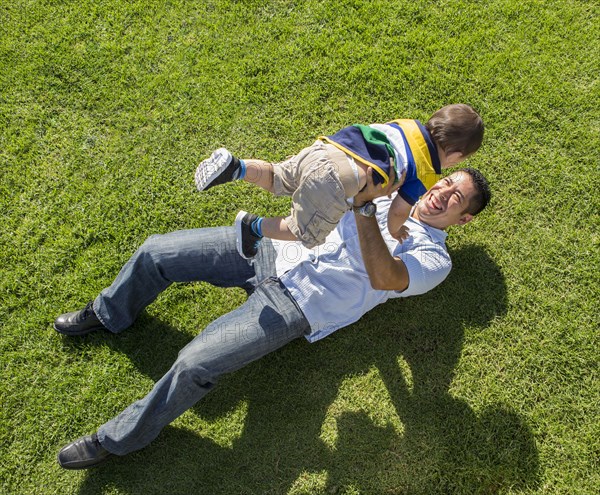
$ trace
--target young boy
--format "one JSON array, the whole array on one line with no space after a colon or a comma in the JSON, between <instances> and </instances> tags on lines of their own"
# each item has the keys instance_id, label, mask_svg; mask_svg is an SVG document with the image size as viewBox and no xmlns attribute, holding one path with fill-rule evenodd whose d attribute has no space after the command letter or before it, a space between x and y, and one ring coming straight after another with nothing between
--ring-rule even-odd
<instances>
[{"instance_id":1,"label":"young boy","mask_svg":"<svg viewBox=\"0 0 600 495\"><path fill-rule=\"evenodd\" d=\"M405 173L405 179L393 202L388 215L388 229L395 238L402 239L402 227L415 203L440 178L441 169L457 165L475 152L481 145L484 129L481 117L470 106L463 104L452 104L439 109L424 126L417 120L396 120L386 124L356 125L347 127L332 136L321 136L315 143L289 159L275 164L253 159L242 160L232 156L225 148L218 149L198 166L195 175L196 187L201 191L223 183L242 179L255 184L275 194L292 196L291 214L287 217L261 217L241 210L235 219L238 252L246 259L254 257L263 236L280 240L298 240L309 249L322 244L346 211L352 208L352 199L367 183L367 169L373 168L373 182L385 187L390 179L392 166L397 180ZM372 216L375 212L373 203L355 207L363 215Z\"/></svg>"}]
</instances>

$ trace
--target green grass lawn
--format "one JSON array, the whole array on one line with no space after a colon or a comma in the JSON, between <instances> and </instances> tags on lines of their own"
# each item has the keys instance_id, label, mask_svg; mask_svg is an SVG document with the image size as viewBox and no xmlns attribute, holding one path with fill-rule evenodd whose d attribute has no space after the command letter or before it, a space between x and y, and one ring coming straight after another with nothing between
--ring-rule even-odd
<instances>
[{"instance_id":1,"label":"green grass lawn","mask_svg":"<svg viewBox=\"0 0 600 495\"><path fill-rule=\"evenodd\" d=\"M535 493L596 494L600 491L599 265L600 161L600 20L597 2L574 0L407 1L389 0L291 1L224 0L203 2L0 0L0 369L0 493L5 494L411 494ZM195 165L221 145L242 156L279 160L345 125L405 117L425 120L437 108L451 102L468 102L480 111L487 125L484 146L467 164L481 169L494 185L492 207L467 227L451 229L449 244L455 267L447 281L428 295L382 305L355 324L314 345L300 341L224 379L217 390L167 428L150 447L87 472L65 472L56 464L56 452L66 443L92 431L147 392L174 360L178 350L209 322L243 302L243 291L216 289L204 284L179 285L165 292L127 333L67 339L52 330L52 321L59 313L78 309L112 281L122 264L148 235L178 229L231 224L239 208L263 214L286 213L290 203L241 183L197 195L192 181Z\"/></svg>"}]
</instances>

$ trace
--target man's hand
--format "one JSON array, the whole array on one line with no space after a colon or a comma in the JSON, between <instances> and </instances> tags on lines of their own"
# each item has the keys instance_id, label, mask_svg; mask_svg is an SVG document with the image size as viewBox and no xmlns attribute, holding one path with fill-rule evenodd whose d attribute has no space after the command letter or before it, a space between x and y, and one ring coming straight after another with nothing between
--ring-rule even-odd
<instances>
[{"instance_id":1,"label":"man's hand","mask_svg":"<svg viewBox=\"0 0 600 495\"><path fill-rule=\"evenodd\" d=\"M359 206L378 197L387 196L391 198L391 194L401 187L405 179L406 172L403 173L399 181L395 183L395 170L393 167L393 160L390 158L390 172L389 181L386 187L382 187L379 185L375 185L373 181L373 170L370 166L367 170L367 181L365 186L354 198L354 205Z\"/></svg>"}]
</instances>

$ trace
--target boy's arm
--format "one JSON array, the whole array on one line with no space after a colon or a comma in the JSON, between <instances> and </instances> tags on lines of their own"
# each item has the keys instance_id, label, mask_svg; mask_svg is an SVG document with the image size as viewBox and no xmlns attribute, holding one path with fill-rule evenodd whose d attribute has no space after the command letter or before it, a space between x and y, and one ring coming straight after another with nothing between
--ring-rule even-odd
<instances>
[{"instance_id":1,"label":"boy's arm","mask_svg":"<svg viewBox=\"0 0 600 495\"><path fill-rule=\"evenodd\" d=\"M392 236L401 243L408 235L408 229L404 225L410 214L412 207L407 201L402 198L400 194L397 194L390 207L388 214L388 230Z\"/></svg>"}]
</instances>

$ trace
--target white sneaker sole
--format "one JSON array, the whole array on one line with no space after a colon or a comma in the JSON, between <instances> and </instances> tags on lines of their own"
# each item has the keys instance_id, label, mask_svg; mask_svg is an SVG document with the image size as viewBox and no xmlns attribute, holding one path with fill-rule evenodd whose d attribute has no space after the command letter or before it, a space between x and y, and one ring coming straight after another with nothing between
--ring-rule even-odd
<instances>
[{"instance_id":1,"label":"white sneaker sole","mask_svg":"<svg viewBox=\"0 0 600 495\"><path fill-rule=\"evenodd\" d=\"M224 148L220 148L213 152L209 158L201 162L198 166L195 173L195 183L198 191L202 191L209 187L215 179L221 175L231 162L233 156Z\"/></svg>"},{"instance_id":2,"label":"white sneaker sole","mask_svg":"<svg viewBox=\"0 0 600 495\"><path fill-rule=\"evenodd\" d=\"M244 255L242 245L242 227L243 223L242 221L244 217L247 213L246 211L240 211L236 216L235 220L236 242L236 247L238 252L242 258L247 259L252 259Z\"/></svg>"}]
</instances>

